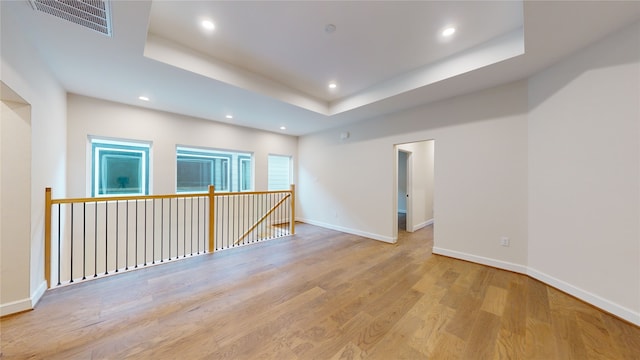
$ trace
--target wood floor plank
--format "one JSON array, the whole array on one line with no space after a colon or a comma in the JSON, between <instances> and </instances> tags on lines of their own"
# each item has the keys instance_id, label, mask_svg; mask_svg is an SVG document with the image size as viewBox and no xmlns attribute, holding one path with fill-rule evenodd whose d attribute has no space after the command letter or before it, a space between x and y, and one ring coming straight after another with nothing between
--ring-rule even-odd
<instances>
[{"instance_id":1,"label":"wood floor plank","mask_svg":"<svg viewBox=\"0 0 640 360\"><path fill-rule=\"evenodd\" d=\"M409 345L416 349L422 353L431 356L438 348L442 336L455 336L446 331L446 325L453 315L455 311L440 304L436 304L424 313L415 314L411 312L409 314L422 320L421 326L416 330L408 341ZM464 349L464 341L460 339L460 341L463 345L460 352Z\"/></svg>"},{"instance_id":2,"label":"wood floor plank","mask_svg":"<svg viewBox=\"0 0 640 360\"><path fill-rule=\"evenodd\" d=\"M407 312L405 315L401 317L372 349L367 352L368 357L372 359L381 359L383 360L395 358L400 359L415 359L421 357L421 353L410 345L408 341L418 329L422 326L423 322L420 318L414 316Z\"/></svg>"},{"instance_id":3,"label":"wood floor plank","mask_svg":"<svg viewBox=\"0 0 640 360\"><path fill-rule=\"evenodd\" d=\"M614 346L610 338L610 334L604 325L600 317L600 314L595 311L591 312L578 312L576 315L577 325L580 330L580 333L589 358L592 359L604 360L612 357L617 358L621 358L621 354Z\"/></svg>"},{"instance_id":4,"label":"wood floor plank","mask_svg":"<svg viewBox=\"0 0 640 360\"><path fill-rule=\"evenodd\" d=\"M473 326L470 326L472 329L468 340L465 347L464 357L471 359L471 358L482 359L490 359L494 358L495 347L487 346L487 344L495 344L499 329L500 323L500 319L497 315L481 310Z\"/></svg>"},{"instance_id":5,"label":"wood floor plank","mask_svg":"<svg viewBox=\"0 0 640 360\"><path fill-rule=\"evenodd\" d=\"M553 313L551 323L556 345L554 349L557 357L564 358L588 358L584 343L580 333L581 331L576 321L575 316L562 313Z\"/></svg>"},{"instance_id":6,"label":"wood floor plank","mask_svg":"<svg viewBox=\"0 0 640 360\"><path fill-rule=\"evenodd\" d=\"M502 316L506 305L506 301L508 296L508 291L504 289L491 285L487 290L481 306L481 310L491 313L499 317Z\"/></svg>"},{"instance_id":7,"label":"wood floor plank","mask_svg":"<svg viewBox=\"0 0 640 360\"><path fill-rule=\"evenodd\" d=\"M547 290L547 286L536 280L528 278L526 282L527 298L526 307L527 305L527 317L537 320L542 323L546 324L550 324L550 308Z\"/></svg>"},{"instance_id":8,"label":"wood floor plank","mask_svg":"<svg viewBox=\"0 0 640 360\"><path fill-rule=\"evenodd\" d=\"M466 344L463 340L447 332L443 332L436 337L434 337L435 342L428 353L428 359L455 359L466 360L464 356L464 351Z\"/></svg>"},{"instance_id":9,"label":"wood floor plank","mask_svg":"<svg viewBox=\"0 0 640 360\"><path fill-rule=\"evenodd\" d=\"M640 327L634 326L628 323L622 321L608 314L603 313L601 316L603 323L609 332L613 347L620 353L620 359L629 360L637 360L640 352Z\"/></svg>"},{"instance_id":10,"label":"wood floor plank","mask_svg":"<svg viewBox=\"0 0 640 360\"><path fill-rule=\"evenodd\" d=\"M570 359L570 357L563 357L556 349L556 337L551 325L550 323L542 322L534 318L528 317L527 320L527 329L525 335L525 358L530 359Z\"/></svg>"},{"instance_id":11,"label":"wood floor plank","mask_svg":"<svg viewBox=\"0 0 640 360\"><path fill-rule=\"evenodd\" d=\"M520 336L524 336L526 331L526 303L527 299L525 286L522 277L519 277L510 283L505 307L502 316L501 324L503 329L509 333L515 334Z\"/></svg>"},{"instance_id":12,"label":"wood floor plank","mask_svg":"<svg viewBox=\"0 0 640 360\"><path fill-rule=\"evenodd\" d=\"M381 311L367 327L362 330L356 344L361 349L366 352L370 351L386 334L402 316L408 312L418 300L422 294L419 292L413 290L409 290L397 299L392 305Z\"/></svg>"},{"instance_id":13,"label":"wood floor plank","mask_svg":"<svg viewBox=\"0 0 640 360\"><path fill-rule=\"evenodd\" d=\"M370 272L364 277L367 281L369 276L375 276L378 280L352 298L347 300L347 303L340 307L331 317L340 324L343 324L349 320L358 313L367 309L372 304L379 304L375 301L385 294L388 294L390 289L397 283L398 279L394 277L390 278L384 277L380 277L380 275L372 275L374 272ZM405 272L405 268L412 268L412 265L408 264L404 264L397 267L396 270L397 274L404 276Z\"/></svg>"},{"instance_id":14,"label":"wood floor plank","mask_svg":"<svg viewBox=\"0 0 640 360\"><path fill-rule=\"evenodd\" d=\"M351 342L350 342L341 349L331 358L328 360L354 360L363 358L362 350Z\"/></svg>"},{"instance_id":15,"label":"wood floor plank","mask_svg":"<svg viewBox=\"0 0 640 360\"><path fill-rule=\"evenodd\" d=\"M497 337L495 341L495 347L493 353L493 358L496 359L506 360L517 359L526 359L525 354L526 340L525 335L511 332L504 327L501 327L497 334Z\"/></svg>"},{"instance_id":16,"label":"wood floor plank","mask_svg":"<svg viewBox=\"0 0 640 360\"><path fill-rule=\"evenodd\" d=\"M472 327L478 316L480 311L481 302L479 299L472 296L462 296L458 303L460 304L456 310L455 314L447 323L446 330L450 333L465 341L467 341L471 333Z\"/></svg>"},{"instance_id":17,"label":"wood floor plank","mask_svg":"<svg viewBox=\"0 0 640 360\"><path fill-rule=\"evenodd\" d=\"M189 258L47 291L35 310L0 318L0 351L2 359L289 359L545 359L640 359L640 329L528 277L468 262L431 254L433 227L429 226L413 233L400 232L398 244L388 244L300 223L295 236Z\"/></svg>"}]
</instances>

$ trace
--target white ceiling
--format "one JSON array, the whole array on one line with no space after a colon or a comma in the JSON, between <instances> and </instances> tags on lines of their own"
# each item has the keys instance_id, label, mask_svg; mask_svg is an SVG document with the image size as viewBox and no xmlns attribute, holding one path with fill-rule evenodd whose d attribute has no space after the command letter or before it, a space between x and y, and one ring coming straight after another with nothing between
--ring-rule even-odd
<instances>
[{"instance_id":1,"label":"white ceiling","mask_svg":"<svg viewBox=\"0 0 640 360\"><path fill-rule=\"evenodd\" d=\"M442 59L522 27L522 3L517 1L509 2L344 2L333 1L265 2L191 2L160 1L152 3L148 33L180 44L212 58L261 75L310 96L327 102L363 91L375 84ZM458 35L446 39L441 36L441 30L452 25L458 26ZM198 20L209 18L215 22L216 30L210 32L202 29ZM341 84L335 91L330 91L327 86L333 79ZM337 28L332 34L324 30L329 23Z\"/></svg>"},{"instance_id":2,"label":"white ceiling","mask_svg":"<svg viewBox=\"0 0 640 360\"><path fill-rule=\"evenodd\" d=\"M429 102L524 78L593 41L640 18L640 2L492 2L480 1L458 2L367 2L298 1L294 2L112 1L113 37L108 37L64 20L36 11L25 1L2 2L2 39L17 31L23 32L33 43L67 91L108 100L294 135L306 134L397 111ZM214 21L217 29L207 34L198 24L204 17ZM450 39L443 39L439 32L450 24L458 29ZM335 24L336 32L329 34L325 32L326 24ZM327 88L329 81L336 81L339 87L333 92ZM149 103L138 100L140 95L149 96ZM19 20L4 23L5 15Z\"/></svg>"}]
</instances>

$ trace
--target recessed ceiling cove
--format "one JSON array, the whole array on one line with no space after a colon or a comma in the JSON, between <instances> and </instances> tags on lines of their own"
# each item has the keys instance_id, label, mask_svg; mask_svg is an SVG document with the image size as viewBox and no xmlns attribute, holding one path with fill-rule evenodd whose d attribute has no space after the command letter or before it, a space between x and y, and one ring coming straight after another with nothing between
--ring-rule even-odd
<instances>
[{"instance_id":1,"label":"recessed ceiling cove","mask_svg":"<svg viewBox=\"0 0 640 360\"><path fill-rule=\"evenodd\" d=\"M501 1L489 2L465 1L369 2L299 1L295 2L263 1L210 2L200 1L153 1L151 9L144 55L150 58L232 86L270 97L324 115L335 115L404 93L520 55L524 54L523 5L521 1ZM216 23L215 31L204 31L200 25L205 18ZM443 37L442 31L451 27L455 28L454 35ZM329 82L340 83L334 90L327 87Z\"/></svg>"}]
</instances>

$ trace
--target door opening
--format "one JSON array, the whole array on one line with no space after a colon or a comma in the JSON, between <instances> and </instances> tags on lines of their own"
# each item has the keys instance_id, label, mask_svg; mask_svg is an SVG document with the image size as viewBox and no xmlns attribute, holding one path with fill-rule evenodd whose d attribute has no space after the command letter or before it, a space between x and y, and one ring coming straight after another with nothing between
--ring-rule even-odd
<instances>
[{"instance_id":1,"label":"door opening","mask_svg":"<svg viewBox=\"0 0 640 360\"><path fill-rule=\"evenodd\" d=\"M413 232L432 224L434 220L434 208L433 204L434 194L434 140L428 140L395 145L396 179L394 186L394 192L395 204L393 213L396 237L403 232Z\"/></svg>"},{"instance_id":2,"label":"door opening","mask_svg":"<svg viewBox=\"0 0 640 360\"><path fill-rule=\"evenodd\" d=\"M397 190L398 208L397 214L398 220L398 231L408 231L413 228L411 212L412 208L411 204L412 200L409 191L411 187L410 181L411 179L411 167L412 153L408 151L400 150L398 152L398 172L397 176L398 180L398 192Z\"/></svg>"}]
</instances>

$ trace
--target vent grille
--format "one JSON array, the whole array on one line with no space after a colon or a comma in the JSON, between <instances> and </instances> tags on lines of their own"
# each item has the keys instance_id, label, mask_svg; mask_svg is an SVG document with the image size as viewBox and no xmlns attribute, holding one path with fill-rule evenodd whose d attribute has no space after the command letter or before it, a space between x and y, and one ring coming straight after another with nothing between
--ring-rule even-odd
<instances>
[{"instance_id":1,"label":"vent grille","mask_svg":"<svg viewBox=\"0 0 640 360\"><path fill-rule=\"evenodd\" d=\"M112 35L110 7L110 0L29 0L33 8L46 13L83 26L108 36Z\"/></svg>"}]
</instances>

